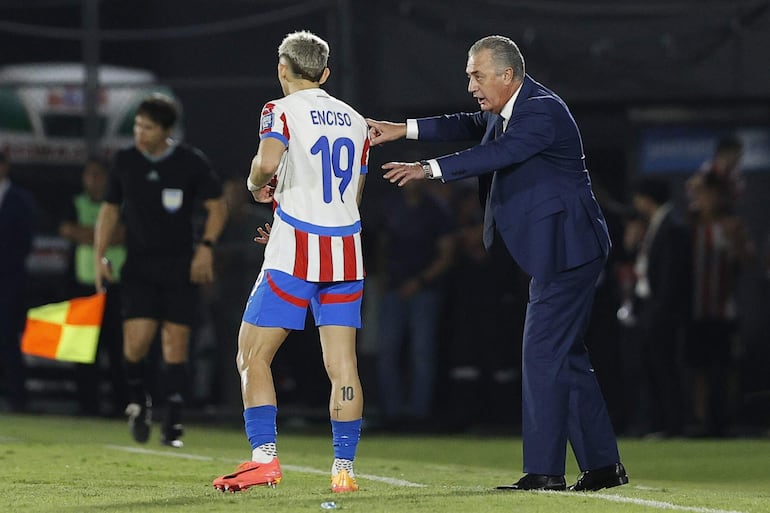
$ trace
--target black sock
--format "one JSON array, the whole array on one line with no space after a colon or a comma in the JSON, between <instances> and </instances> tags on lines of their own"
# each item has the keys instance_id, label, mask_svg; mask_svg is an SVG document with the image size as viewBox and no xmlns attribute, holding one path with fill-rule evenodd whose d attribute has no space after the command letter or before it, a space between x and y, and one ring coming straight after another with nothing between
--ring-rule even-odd
<instances>
[{"instance_id":1,"label":"black sock","mask_svg":"<svg viewBox=\"0 0 770 513\"><path fill-rule=\"evenodd\" d=\"M136 362L130 362L124 358L123 364L128 392L130 402L135 403L144 404L147 400L147 395L145 387L145 381L144 377L145 371L145 365L143 360Z\"/></svg>"},{"instance_id":2,"label":"black sock","mask_svg":"<svg viewBox=\"0 0 770 513\"><path fill-rule=\"evenodd\" d=\"M167 407L167 413L165 421L165 426L173 426L181 423L181 416L187 382L187 363L180 364L166 364L165 371L165 379Z\"/></svg>"}]
</instances>

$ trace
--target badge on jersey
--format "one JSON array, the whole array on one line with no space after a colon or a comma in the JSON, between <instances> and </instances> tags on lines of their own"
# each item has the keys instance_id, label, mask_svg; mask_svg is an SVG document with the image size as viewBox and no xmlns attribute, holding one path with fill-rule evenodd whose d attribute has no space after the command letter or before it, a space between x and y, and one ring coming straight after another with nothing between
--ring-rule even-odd
<instances>
[{"instance_id":1,"label":"badge on jersey","mask_svg":"<svg viewBox=\"0 0 770 513\"><path fill-rule=\"evenodd\" d=\"M183 203L183 190L174 188L164 188L162 191L162 204L165 210L170 213L174 213L180 209Z\"/></svg>"},{"instance_id":2,"label":"badge on jersey","mask_svg":"<svg viewBox=\"0 0 770 513\"><path fill-rule=\"evenodd\" d=\"M264 134L272 130L274 121L274 115L273 110L274 104L269 103L264 106L261 116L260 129L260 134Z\"/></svg>"},{"instance_id":3,"label":"badge on jersey","mask_svg":"<svg viewBox=\"0 0 770 513\"><path fill-rule=\"evenodd\" d=\"M261 126L260 133L265 133L271 130L273 126L274 118L274 114L271 112L262 116Z\"/></svg>"}]
</instances>

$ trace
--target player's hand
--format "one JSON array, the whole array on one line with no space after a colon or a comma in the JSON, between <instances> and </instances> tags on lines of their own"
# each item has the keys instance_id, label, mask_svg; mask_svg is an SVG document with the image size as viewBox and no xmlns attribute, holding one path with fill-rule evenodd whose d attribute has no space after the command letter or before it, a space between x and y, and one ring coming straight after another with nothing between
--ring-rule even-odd
<instances>
[{"instance_id":1,"label":"player's hand","mask_svg":"<svg viewBox=\"0 0 770 513\"><path fill-rule=\"evenodd\" d=\"M203 245L198 245L192 260L190 267L190 282L197 284L204 284L211 283L214 277L213 268L213 252L211 248Z\"/></svg>"},{"instance_id":2,"label":"player's hand","mask_svg":"<svg viewBox=\"0 0 770 513\"><path fill-rule=\"evenodd\" d=\"M267 184L260 188L255 191L252 191L252 195L255 201L259 203L271 203L274 197L274 193L277 185L277 176L274 176Z\"/></svg>"},{"instance_id":3,"label":"player's hand","mask_svg":"<svg viewBox=\"0 0 770 513\"><path fill-rule=\"evenodd\" d=\"M396 183L400 187L413 180L421 180L425 179L425 174L422 165L418 162L407 163L405 162L388 162L381 167L386 171L383 177L392 183Z\"/></svg>"},{"instance_id":4,"label":"player's hand","mask_svg":"<svg viewBox=\"0 0 770 513\"><path fill-rule=\"evenodd\" d=\"M269 223L265 223L264 228L260 227L257 228L258 235L253 240L258 243L265 245L268 243L270 235L271 230L271 226Z\"/></svg>"},{"instance_id":5,"label":"player's hand","mask_svg":"<svg viewBox=\"0 0 770 513\"><path fill-rule=\"evenodd\" d=\"M400 139L406 137L406 123L396 123L385 121L378 121L366 118L366 121L369 127L369 139L371 145L379 145L383 143Z\"/></svg>"}]
</instances>

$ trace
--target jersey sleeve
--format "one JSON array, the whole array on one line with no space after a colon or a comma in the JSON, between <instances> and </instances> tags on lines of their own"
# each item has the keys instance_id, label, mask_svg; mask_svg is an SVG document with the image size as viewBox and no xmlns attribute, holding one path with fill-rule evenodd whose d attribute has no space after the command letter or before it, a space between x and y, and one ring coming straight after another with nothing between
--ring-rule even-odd
<instances>
[{"instance_id":1,"label":"jersey sleeve","mask_svg":"<svg viewBox=\"0 0 770 513\"><path fill-rule=\"evenodd\" d=\"M286 114L280 104L269 102L263 107L260 122L260 140L268 137L272 137L280 140L287 147L289 143L290 135Z\"/></svg>"},{"instance_id":2,"label":"jersey sleeve","mask_svg":"<svg viewBox=\"0 0 770 513\"><path fill-rule=\"evenodd\" d=\"M367 132L367 136L364 139L364 143L361 160L361 169L360 174L365 176L368 172L368 164L370 144L369 138Z\"/></svg>"}]
</instances>

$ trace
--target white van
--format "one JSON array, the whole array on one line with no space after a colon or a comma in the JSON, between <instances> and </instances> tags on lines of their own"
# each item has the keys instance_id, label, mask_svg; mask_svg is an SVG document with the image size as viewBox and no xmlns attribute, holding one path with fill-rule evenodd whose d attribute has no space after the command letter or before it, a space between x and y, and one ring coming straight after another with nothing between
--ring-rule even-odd
<instances>
[{"instance_id":1,"label":"white van","mask_svg":"<svg viewBox=\"0 0 770 513\"><path fill-rule=\"evenodd\" d=\"M48 163L57 165L80 164L86 159L85 128L85 107L83 87L86 69L82 63L36 63L0 66L0 147L15 164L37 164ZM105 154L132 144L134 113L140 101L149 93L158 92L174 97L168 88L158 84L156 76L147 70L104 65L98 68L98 82L97 107L99 119L100 147Z\"/></svg>"},{"instance_id":2,"label":"white van","mask_svg":"<svg viewBox=\"0 0 770 513\"><path fill-rule=\"evenodd\" d=\"M70 262L70 243L58 235L59 216L74 193L81 189L81 171L87 157L85 134L85 99L83 91L86 69L83 63L32 63L0 66L0 149L9 157L13 181L31 192L37 205L36 220L37 229L33 241L33 250L26 263L32 278L32 298L36 304L50 299L57 300L66 281ZM99 118L99 156L107 157L116 150L133 145L133 127L135 111L141 101L150 93L159 92L175 98L170 89L158 83L157 77L149 70L103 65L98 68L97 110ZM175 133L174 137L181 141L181 133Z\"/></svg>"}]
</instances>

